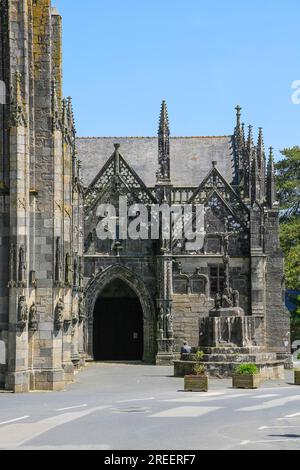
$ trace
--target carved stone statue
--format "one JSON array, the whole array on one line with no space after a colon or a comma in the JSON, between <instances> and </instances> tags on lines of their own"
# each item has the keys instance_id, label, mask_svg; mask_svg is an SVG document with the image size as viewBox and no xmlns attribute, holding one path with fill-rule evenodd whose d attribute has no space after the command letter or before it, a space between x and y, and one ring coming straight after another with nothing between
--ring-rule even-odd
<instances>
[{"instance_id":1,"label":"carved stone statue","mask_svg":"<svg viewBox=\"0 0 300 470\"><path fill-rule=\"evenodd\" d=\"M18 276L18 281L20 286L24 286L25 288L26 278L26 270L25 253L24 248L21 246L19 249L19 257Z\"/></svg>"},{"instance_id":2,"label":"carved stone statue","mask_svg":"<svg viewBox=\"0 0 300 470\"><path fill-rule=\"evenodd\" d=\"M233 302L232 289L230 288L225 288L222 295L222 304L223 308L229 308L233 307Z\"/></svg>"},{"instance_id":3,"label":"carved stone statue","mask_svg":"<svg viewBox=\"0 0 300 470\"><path fill-rule=\"evenodd\" d=\"M222 296L218 293L215 297L215 309L220 309L222 306Z\"/></svg>"},{"instance_id":4,"label":"carved stone statue","mask_svg":"<svg viewBox=\"0 0 300 470\"><path fill-rule=\"evenodd\" d=\"M21 296L19 299L18 306L18 322L23 324L27 323L28 319L28 309L27 305L26 298L25 296Z\"/></svg>"},{"instance_id":5,"label":"carved stone statue","mask_svg":"<svg viewBox=\"0 0 300 470\"><path fill-rule=\"evenodd\" d=\"M169 307L167 307L166 314L166 325L167 337L169 338L173 338L173 321L172 317L171 308Z\"/></svg>"},{"instance_id":6,"label":"carved stone statue","mask_svg":"<svg viewBox=\"0 0 300 470\"><path fill-rule=\"evenodd\" d=\"M61 261L61 238L59 237L57 237L56 242L56 246L55 265L55 280L58 285L61 281L62 262Z\"/></svg>"},{"instance_id":7,"label":"carved stone statue","mask_svg":"<svg viewBox=\"0 0 300 470\"><path fill-rule=\"evenodd\" d=\"M85 299L83 293L81 296L80 294L79 301L78 309L79 311L79 322L81 323L85 320L86 316L86 312Z\"/></svg>"},{"instance_id":8,"label":"carved stone statue","mask_svg":"<svg viewBox=\"0 0 300 470\"><path fill-rule=\"evenodd\" d=\"M65 273L65 282L68 286L72 285L72 281L71 277L72 271L71 265L72 259L70 254L68 252L66 256Z\"/></svg>"},{"instance_id":9,"label":"carved stone statue","mask_svg":"<svg viewBox=\"0 0 300 470\"><path fill-rule=\"evenodd\" d=\"M36 331L38 326L37 315L37 310L36 305L37 304L33 303L30 308L29 313L29 326L30 330L35 331Z\"/></svg>"},{"instance_id":10,"label":"carved stone statue","mask_svg":"<svg viewBox=\"0 0 300 470\"><path fill-rule=\"evenodd\" d=\"M162 306L161 306L159 310L158 316L157 329L157 333L158 339L163 339L164 335L164 310Z\"/></svg>"},{"instance_id":11,"label":"carved stone statue","mask_svg":"<svg viewBox=\"0 0 300 470\"><path fill-rule=\"evenodd\" d=\"M230 287L225 287L222 293L217 293L215 297L215 304L214 309L210 311L210 317L227 317L242 316L245 314L244 310L240 306L240 295L238 291L234 290Z\"/></svg>"},{"instance_id":12,"label":"carved stone statue","mask_svg":"<svg viewBox=\"0 0 300 470\"><path fill-rule=\"evenodd\" d=\"M9 287L13 287L15 285L16 277L16 249L14 244L13 243L10 245L9 258Z\"/></svg>"},{"instance_id":13,"label":"carved stone statue","mask_svg":"<svg viewBox=\"0 0 300 470\"><path fill-rule=\"evenodd\" d=\"M64 301L60 298L57 303L55 311L55 324L57 328L59 328L63 325L64 321L64 312L65 306Z\"/></svg>"},{"instance_id":14,"label":"carved stone statue","mask_svg":"<svg viewBox=\"0 0 300 470\"><path fill-rule=\"evenodd\" d=\"M237 308L238 307L240 307L240 295L239 291L235 290L233 292L233 306Z\"/></svg>"}]
</instances>

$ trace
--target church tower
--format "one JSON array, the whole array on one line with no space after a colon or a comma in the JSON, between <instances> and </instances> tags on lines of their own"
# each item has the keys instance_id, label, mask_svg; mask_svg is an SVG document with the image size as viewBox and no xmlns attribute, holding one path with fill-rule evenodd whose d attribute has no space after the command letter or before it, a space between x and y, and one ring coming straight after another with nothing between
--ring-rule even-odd
<instances>
[{"instance_id":1,"label":"church tower","mask_svg":"<svg viewBox=\"0 0 300 470\"><path fill-rule=\"evenodd\" d=\"M80 351L83 347L79 340L83 327L79 320L81 271L81 193L78 164L75 154L75 129L71 101L62 99L61 18L48 0L1 0L0 79L5 83L7 92L7 104L2 106L0 145L1 162L0 171L1 222L0 230L1 270L0 339L5 343L6 363L2 365L2 375L0 379L8 390L23 392L30 390L61 390L67 381L73 381L74 367L80 363Z\"/></svg>"}]
</instances>

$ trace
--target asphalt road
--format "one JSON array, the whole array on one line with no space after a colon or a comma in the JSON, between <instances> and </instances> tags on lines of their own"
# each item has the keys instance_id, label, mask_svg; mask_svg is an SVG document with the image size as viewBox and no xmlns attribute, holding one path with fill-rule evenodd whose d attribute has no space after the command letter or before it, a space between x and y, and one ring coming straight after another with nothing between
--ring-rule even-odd
<instances>
[{"instance_id":1,"label":"asphalt road","mask_svg":"<svg viewBox=\"0 0 300 470\"><path fill-rule=\"evenodd\" d=\"M0 394L0 449L54 449L153 450L171 450L236 449L240 450L259 449L300 449L300 388L291 384L293 375L289 372L284 382L265 382L260 390L232 390L230 380L210 380L210 391L206 394L183 393L183 379L172 378L172 368L140 365L91 364L77 376L76 382L63 393L32 393L24 395Z\"/></svg>"}]
</instances>

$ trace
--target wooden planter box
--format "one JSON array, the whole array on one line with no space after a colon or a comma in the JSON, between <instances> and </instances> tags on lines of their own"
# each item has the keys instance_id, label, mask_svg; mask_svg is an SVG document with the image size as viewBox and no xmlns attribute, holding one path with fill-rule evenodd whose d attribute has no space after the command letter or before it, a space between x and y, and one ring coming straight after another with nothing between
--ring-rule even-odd
<instances>
[{"instance_id":1,"label":"wooden planter box","mask_svg":"<svg viewBox=\"0 0 300 470\"><path fill-rule=\"evenodd\" d=\"M295 385L300 385L300 370L295 370Z\"/></svg>"},{"instance_id":2,"label":"wooden planter box","mask_svg":"<svg viewBox=\"0 0 300 470\"><path fill-rule=\"evenodd\" d=\"M184 387L185 391L196 392L207 392L208 390L208 376L202 376L190 375L184 377Z\"/></svg>"},{"instance_id":3,"label":"wooden planter box","mask_svg":"<svg viewBox=\"0 0 300 470\"><path fill-rule=\"evenodd\" d=\"M236 374L234 375L233 376L233 388L250 389L256 389L260 387L261 383L261 379L260 374L256 374L252 375L250 374L240 375Z\"/></svg>"}]
</instances>

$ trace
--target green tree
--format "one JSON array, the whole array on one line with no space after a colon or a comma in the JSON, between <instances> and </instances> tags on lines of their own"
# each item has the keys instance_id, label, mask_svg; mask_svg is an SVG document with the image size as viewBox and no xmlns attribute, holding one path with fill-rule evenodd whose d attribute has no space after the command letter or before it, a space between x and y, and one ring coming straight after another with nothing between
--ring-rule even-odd
<instances>
[{"instance_id":1,"label":"green tree","mask_svg":"<svg viewBox=\"0 0 300 470\"><path fill-rule=\"evenodd\" d=\"M284 158L276 164L276 174L278 197L282 212L280 233L281 245L286 257L286 272L285 270L287 288L291 290L300 290L300 147L294 147L290 149L286 149L281 152Z\"/></svg>"},{"instance_id":2,"label":"green tree","mask_svg":"<svg viewBox=\"0 0 300 470\"><path fill-rule=\"evenodd\" d=\"M296 203L297 207L300 203L300 147L294 147L289 149L285 149L280 153L285 157L276 164L277 184L278 196L280 203L282 209L291 209Z\"/></svg>"}]
</instances>

